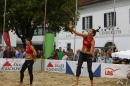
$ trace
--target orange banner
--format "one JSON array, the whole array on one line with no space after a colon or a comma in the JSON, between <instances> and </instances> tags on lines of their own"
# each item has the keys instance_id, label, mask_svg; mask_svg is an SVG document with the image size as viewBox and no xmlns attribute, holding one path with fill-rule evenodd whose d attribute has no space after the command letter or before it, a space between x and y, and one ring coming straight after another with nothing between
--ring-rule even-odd
<instances>
[{"instance_id":1,"label":"orange banner","mask_svg":"<svg viewBox=\"0 0 130 86\"><path fill-rule=\"evenodd\" d=\"M4 40L6 44L6 46L11 46L10 41L10 36L8 32L8 30L9 29L5 28L3 35Z\"/></svg>"}]
</instances>

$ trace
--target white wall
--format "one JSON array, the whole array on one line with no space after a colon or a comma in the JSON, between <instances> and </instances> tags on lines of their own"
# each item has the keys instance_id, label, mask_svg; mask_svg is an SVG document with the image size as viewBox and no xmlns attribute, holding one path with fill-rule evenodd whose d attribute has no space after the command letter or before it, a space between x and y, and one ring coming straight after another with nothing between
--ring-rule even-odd
<instances>
[{"instance_id":1,"label":"white wall","mask_svg":"<svg viewBox=\"0 0 130 86\"><path fill-rule=\"evenodd\" d=\"M71 43L71 50L72 48L74 52L74 39L66 39L64 40L58 40L58 43L57 48L62 47L62 49L68 50L67 49L67 43ZM81 49L82 47L82 39L76 39L75 42L76 40L75 45L75 52L77 49Z\"/></svg>"},{"instance_id":2,"label":"white wall","mask_svg":"<svg viewBox=\"0 0 130 86\"><path fill-rule=\"evenodd\" d=\"M130 0L116 0L116 10L115 8L116 14L116 25L115 30L119 30L117 29L118 27L120 31L121 29L121 33L117 34L114 35L114 42L118 49L121 50L130 49L129 45L130 41L130 15L129 11L130 7ZM81 13L80 18L78 22L77 23L76 29L78 32L82 32L82 17L89 16L93 16L93 28L98 28L98 26L101 26L102 31L103 30L107 28L104 28L104 13L112 12L114 11L113 6L113 0L108 0L106 1L105 1L93 4L88 5L83 7L85 9L79 12ZM71 43L71 46L74 51L74 34L72 34L69 32L65 32L61 31L57 36L55 39L56 44L56 48L63 47L61 48L66 49L67 45L67 43ZM100 35L99 33L94 37L96 42L95 47L104 47L107 42L112 42L112 34L106 34L102 35L101 33L102 33L100 29ZM17 36L10 32L11 46L16 46L17 42L19 44L23 43L21 41ZM33 43L39 45L43 44L43 36L34 36L32 40ZM80 49L81 49L82 45L82 38L77 36L76 37L76 46L75 50ZM86 31L85 32L86 34Z\"/></svg>"},{"instance_id":3,"label":"white wall","mask_svg":"<svg viewBox=\"0 0 130 86\"><path fill-rule=\"evenodd\" d=\"M32 43L36 45L40 45L43 44L43 37L45 36L33 36L32 41ZM17 37L17 42L18 44L22 44L22 43L21 39Z\"/></svg>"},{"instance_id":4,"label":"white wall","mask_svg":"<svg viewBox=\"0 0 130 86\"><path fill-rule=\"evenodd\" d=\"M14 32L9 31L11 44L12 47L16 47L16 43L17 37L14 33Z\"/></svg>"},{"instance_id":5,"label":"white wall","mask_svg":"<svg viewBox=\"0 0 130 86\"><path fill-rule=\"evenodd\" d=\"M130 6L130 0L116 0L116 10L115 8L116 14L116 25L115 29L117 32L114 36L114 42L116 46L119 50L125 50L130 49L129 43L130 43L130 13L129 14ZM82 28L82 17L89 16L93 16L93 28L96 29L99 27L97 26L101 26L101 28L102 30L106 29L104 26L104 13L112 12L114 11L113 6L113 2L112 0L110 1L108 0L100 3L92 4L82 7L85 8L84 10L80 11L80 18L78 22L77 21L77 25L76 29L78 32L82 32L83 31ZM95 47L104 47L107 42L112 42L113 38L113 34L105 34L101 35L102 31L100 30L100 35L99 33L94 37L96 42ZM60 45L60 48L61 46L66 47L68 42L72 43L71 46L74 46L73 43L74 45L74 36L72 35L69 37L64 36L67 34L72 34L70 33L63 33L62 31L62 37L60 33L59 35L59 38L57 40L58 44L57 42L57 49ZM81 48L82 44L81 41L82 43L82 38L77 37L76 45L76 49ZM112 31L112 27L111 30L107 29L107 32L108 31ZM73 47L71 48L74 49ZM117 29L118 28L120 29ZM59 43L60 41L60 44Z\"/></svg>"}]
</instances>

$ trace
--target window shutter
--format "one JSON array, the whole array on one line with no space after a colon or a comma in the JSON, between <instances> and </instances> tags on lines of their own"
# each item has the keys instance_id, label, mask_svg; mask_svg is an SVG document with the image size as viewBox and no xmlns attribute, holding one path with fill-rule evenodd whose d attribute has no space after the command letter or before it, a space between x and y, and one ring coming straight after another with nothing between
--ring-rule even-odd
<instances>
[{"instance_id":1,"label":"window shutter","mask_svg":"<svg viewBox=\"0 0 130 86\"><path fill-rule=\"evenodd\" d=\"M104 27L107 27L107 14L105 12L104 17Z\"/></svg>"},{"instance_id":2,"label":"window shutter","mask_svg":"<svg viewBox=\"0 0 130 86\"><path fill-rule=\"evenodd\" d=\"M90 16L90 28L93 28L93 24L91 23L93 23L92 19L93 21L92 16Z\"/></svg>"},{"instance_id":3,"label":"window shutter","mask_svg":"<svg viewBox=\"0 0 130 86\"><path fill-rule=\"evenodd\" d=\"M85 30L85 17L82 17L82 29Z\"/></svg>"},{"instance_id":4,"label":"window shutter","mask_svg":"<svg viewBox=\"0 0 130 86\"><path fill-rule=\"evenodd\" d=\"M115 14L115 24L114 24L116 27L116 11Z\"/></svg>"},{"instance_id":5,"label":"window shutter","mask_svg":"<svg viewBox=\"0 0 130 86\"><path fill-rule=\"evenodd\" d=\"M115 22L114 23L111 24L113 25L114 24L115 27L116 25L116 11L115 14L115 21L114 20L114 12L112 12L112 22Z\"/></svg>"}]
</instances>

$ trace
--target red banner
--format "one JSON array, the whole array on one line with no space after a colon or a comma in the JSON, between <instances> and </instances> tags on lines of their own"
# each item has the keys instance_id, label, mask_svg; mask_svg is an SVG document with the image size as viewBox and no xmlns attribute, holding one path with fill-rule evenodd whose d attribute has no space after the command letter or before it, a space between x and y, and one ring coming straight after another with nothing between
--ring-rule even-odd
<instances>
[{"instance_id":1,"label":"red banner","mask_svg":"<svg viewBox=\"0 0 130 86\"><path fill-rule=\"evenodd\" d=\"M6 46L11 46L10 41L10 36L8 32L8 30L9 29L5 28L3 35L4 40L6 44Z\"/></svg>"}]
</instances>

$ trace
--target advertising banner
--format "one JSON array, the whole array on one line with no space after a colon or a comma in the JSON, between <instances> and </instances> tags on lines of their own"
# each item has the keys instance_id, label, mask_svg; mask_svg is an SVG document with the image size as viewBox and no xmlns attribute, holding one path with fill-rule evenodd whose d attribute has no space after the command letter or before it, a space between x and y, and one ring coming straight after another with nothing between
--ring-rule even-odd
<instances>
[{"instance_id":1,"label":"advertising banner","mask_svg":"<svg viewBox=\"0 0 130 86\"><path fill-rule=\"evenodd\" d=\"M45 71L54 72L62 73L66 73L66 61L62 60L45 60Z\"/></svg>"},{"instance_id":2,"label":"advertising banner","mask_svg":"<svg viewBox=\"0 0 130 86\"><path fill-rule=\"evenodd\" d=\"M0 71L20 71L23 64L25 60L26 59L6 59L8 60L4 59L1 58L0 61Z\"/></svg>"},{"instance_id":3,"label":"advertising banner","mask_svg":"<svg viewBox=\"0 0 130 86\"><path fill-rule=\"evenodd\" d=\"M67 74L71 74L76 75L76 73L78 62L76 61L67 61L66 64L66 72ZM100 77L101 69L101 64L97 63L93 63L92 66L92 70L95 78L96 77ZM89 74L88 73L87 62L84 62L81 68L81 76L88 76Z\"/></svg>"},{"instance_id":4,"label":"advertising banner","mask_svg":"<svg viewBox=\"0 0 130 86\"><path fill-rule=\"evenodd\" d=\"M115 78L126 78L127 73L130 71L129 65L117 64L105 64L105 63L101 65L101 77Z\"/></svg>"}]
</instances>

